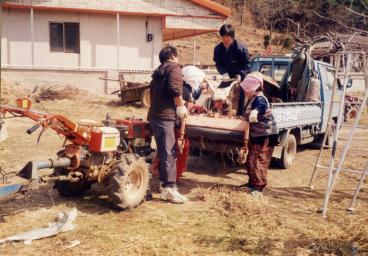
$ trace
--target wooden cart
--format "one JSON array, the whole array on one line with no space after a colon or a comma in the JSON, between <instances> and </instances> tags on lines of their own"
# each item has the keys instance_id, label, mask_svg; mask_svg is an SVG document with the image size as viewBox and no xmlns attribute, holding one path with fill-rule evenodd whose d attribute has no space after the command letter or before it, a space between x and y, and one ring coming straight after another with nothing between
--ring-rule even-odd
<instances>
[{"instance_id":1,"label":"wooden cart","mask_svg":"<svg viewBox=\"0 0 368 256\"><path fill-rule=\"evenodd\" d=\"M100 79L110 81L114 81L119 83L120 89L112 92L111 94L116 94L121 98L122 104L132 103L137 102L141 102L142 106L148 108L150 105L150 96L149 83L147 82L143 83L126 81L123 74L119 74L119 79L100 78Z\"/></svg>"}]
</instances>

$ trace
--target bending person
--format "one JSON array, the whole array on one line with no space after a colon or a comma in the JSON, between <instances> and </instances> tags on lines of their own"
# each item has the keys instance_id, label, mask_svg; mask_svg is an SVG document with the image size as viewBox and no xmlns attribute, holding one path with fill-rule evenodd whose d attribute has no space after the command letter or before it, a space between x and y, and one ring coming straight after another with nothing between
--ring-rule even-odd
<instances>
[{"instance_id":1,"label":"bending person","mask_svg":"<svg viewBox=\"0 0 368 256\"><path fill-rule=\"evenodd\" d=\"M246 97L245 106L245 118L250 124L250 134L248 159L246 164L249 180L246 186L250 189L252 193L261 193L267 184L267 173L271 160L274 147L278 142L277 127L268 101L263 92L263 78L261 74L249 73L241 84L241 87L244 91Z\"/></svg>"}]
</instances>

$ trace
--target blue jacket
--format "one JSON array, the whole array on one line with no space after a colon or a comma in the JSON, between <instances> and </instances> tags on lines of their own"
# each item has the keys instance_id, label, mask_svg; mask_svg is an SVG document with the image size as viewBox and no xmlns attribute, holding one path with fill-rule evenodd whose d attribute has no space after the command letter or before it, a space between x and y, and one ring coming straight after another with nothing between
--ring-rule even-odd
<instances>
[{"instance_id":1,"label":"blue jacket","mask_svg":"<svg viewBox=\"0 0 368 256\"><path fill-rule=\"evenodd\" d=\"M232 43L227 50L222 42L216 46L214 50L214 57L213 59L216 64L216 67L219 73L222 74L228 73L231 78L233 78L237 75L240 75L242 80L243 80L245 76L249 71L249 56L247 48L241 43L234 39Z\"/></svg>"},{"instance_id":2,"label":"blue jacket","mask_svg":"<svg viewBox=\"0 0 368 256\"><path fill-rule=\"evenodd\" d=\"M263 115L265 114L267 109L268 109L268 103L264 97L259 97L259 96L255 98L251 105L251 110L257 109L259 115Z\"/></svg>"},{"instance_id":3,"label":"blue jacket","mask_svg":"<svg viewBox=\"0 0 368 256\"><path fill-rule=\"evenodd\" d=\"M245 108L245 117L249 122L249 116L251 111L255 109L258 111L258 122L250 124L250 137L253 138L268 136L277 134L277 126L269 104L262 92L258 94L248 101Z\"/></svg>"}]
</instances>

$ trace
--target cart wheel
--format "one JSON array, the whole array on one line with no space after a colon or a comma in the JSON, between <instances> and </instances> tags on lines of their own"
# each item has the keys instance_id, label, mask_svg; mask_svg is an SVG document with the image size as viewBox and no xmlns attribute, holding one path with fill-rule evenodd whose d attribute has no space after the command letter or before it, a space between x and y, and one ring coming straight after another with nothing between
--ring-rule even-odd
<instances>
[{"instance_id":1,"label":"cart wheel","mask_svg":"<svg viewBox=\"0 0 368 256\"><path fill-rule=\"evenodd\" d=\"M285 146L283 148L282 155L280 160L281 168L286 169L290 168L295 158L297 148L297 144L295 136L293 134L289 134L286 140Z\"/></svg>"},{"instance_id":2,"label":"cart wheel","mask_svg":"<svg viewBox=\"0 0 368 256\"><path fill-rule=\"evenodd\" d=\"M351 107L346 114L346 121L349 122L353 121L357 117L358 111L358 109L354 107Z\"/></svg>"},{"instance_id":3,"label":"cart wheel","mask_svg":"<svg viewBox=\"0 0 368 256\"><path fill-rule=\"evenodd\" d=\"M141 100L140 100L143 107L148 108L150 107L150 89L148 88L144 90L141 96Z\"/></svg>"},{"instance_id":4,"label":"cart wheel","mask_svg":"<svg viewBox=\"0 0 368 256\"><path fill-rule=\"evenodd\" d=\"M108 181L109 185L109 193L110 197L113 202L114 206L122 210L135 207L141 203L144 199L146 195L149 188L149 172L147 164L143 161L137 160L134 155L130 155L125 157L123 161L113 167Z\"/></svg>"}]
</instances>

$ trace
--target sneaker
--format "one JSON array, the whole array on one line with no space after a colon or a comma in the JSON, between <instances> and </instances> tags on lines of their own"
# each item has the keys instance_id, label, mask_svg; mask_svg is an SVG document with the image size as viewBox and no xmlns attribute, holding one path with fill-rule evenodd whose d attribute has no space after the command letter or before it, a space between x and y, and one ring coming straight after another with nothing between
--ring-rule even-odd
<instances>
[{"instance_id":1,"label":"sneaker","mask_svg":"<svg viewBox=\"0 0 368 256\"><path fill-rule=\"evenodd\" d=\"M160 197L162 200L172 202L170 203L182 204L188 200L185 196L181 195L175 188L168 187L164 187L160 195Z\"/></svg>"},{"instance_id":2,"label":"sneaker","mask_svg":"<svg viewBox=\"0 0 368 256\"><path fill-rule=\"evenodd\" d=\"M255 190L252 190L250 194L255 197L263 197L263 194L261 190L253 189Z\"/></svg>"},{"instance_id":3,"label":"sneaker","mask_svg":"<svg viewBox=\"0 0 368 256\"><path fill-rule=\"evenodd\" d=\"M162 192L164 188L165 188L163 184L164 184L164 183L160 181L159 184L159 192ZM179 189L176 184L171 185L174 186L172 187L178 191L179 191Z\"/></svg>"}]
</instances>

